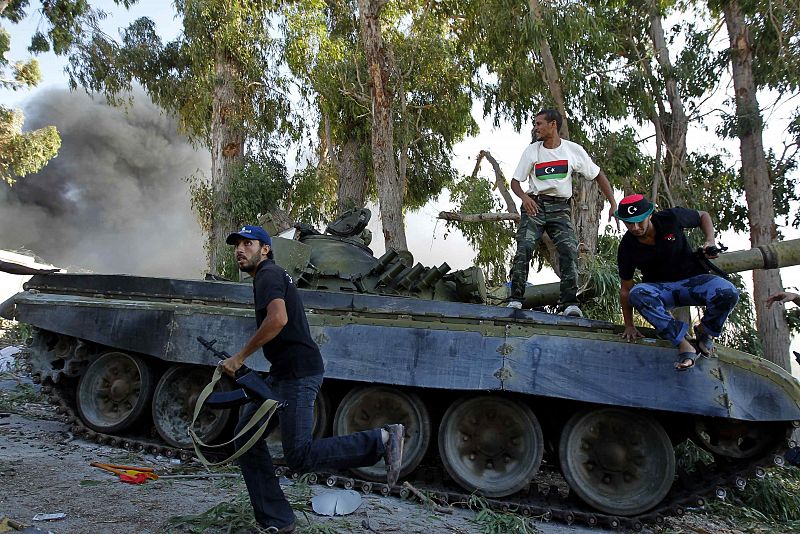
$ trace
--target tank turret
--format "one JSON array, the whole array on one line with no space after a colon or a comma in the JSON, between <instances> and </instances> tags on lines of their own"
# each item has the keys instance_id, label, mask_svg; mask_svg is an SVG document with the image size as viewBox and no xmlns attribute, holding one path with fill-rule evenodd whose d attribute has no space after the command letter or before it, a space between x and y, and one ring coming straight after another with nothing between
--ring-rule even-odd
<instances>
[{"instance_id":1,"label":"tank turret","mask_svg":"<svg viewBox=\"0 0 800 534\"><path fill-rule=\"evenodd\" d=\"M296 277L298 287L302 288L412 297L427 300L484 303L486 299L485 277L481 268L475 266L462 270L452 271L447 262L437 267L427 267L415 262L413 256L409 251L398 252L390 248L379 258L375 258L363 236L371 216L370 210L363 208L349 211L328 226L324 234L314 231L303 225L298 225L295 239L273 238L273 246L276 262Z\"/></svg>"}]
</instances>

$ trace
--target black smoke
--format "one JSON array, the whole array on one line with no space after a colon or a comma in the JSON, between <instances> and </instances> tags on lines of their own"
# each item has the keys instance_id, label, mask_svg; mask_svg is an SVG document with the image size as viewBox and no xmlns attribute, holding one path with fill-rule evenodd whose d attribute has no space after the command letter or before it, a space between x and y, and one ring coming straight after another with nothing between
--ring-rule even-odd
<instances>
[{"instance_id":1,"label":"black smoke","mask_svg":"<svg viewBox=\"0 0 800 534\"><path fill-rule=\"evenodd\" d=\"M72 271L87 270L100 273L126 273L150 276L199 277L205 269L202 231L190 208L189 188L184 178L211 169L208 152L195 150L177 130L175 120L165 115L141 92L136 94L132 105L127 110L108 106L102 97L90 98L86 93L52 89L38 92L24 107L26 130L55 124L63 141L59 154L39 173L19 179L12 188L0 183L0 249L28 249L48 262Z\"/></svg>"}]
</instances>

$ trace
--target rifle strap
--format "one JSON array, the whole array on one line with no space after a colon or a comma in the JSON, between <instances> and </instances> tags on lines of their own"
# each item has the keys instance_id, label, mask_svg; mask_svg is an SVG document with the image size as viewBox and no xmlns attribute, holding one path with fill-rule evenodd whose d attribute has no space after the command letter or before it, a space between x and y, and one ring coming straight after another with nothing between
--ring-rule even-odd
<instances>
[{"instance_id":1,"label":"rifle strap","mask_svg":"<svg viewBox=\"0 0 800 534\"><path fill-rule=\"evenodd\" d=\"M211 382L203 389L199 395L195 406L192 420L187 430L188 434L191 438L196 456L207 469L224 465L232 462L246 452L261 438L267 427L270 420L279 407L278 401L271 399L265 400L253 415L246 425L229 441L219 444L206 444L198 437L194 429L196 421L205 402L222 376L221 366L218 365L215 369ZM263 417L266 417L261 425L242 447L238 448L233 455L219 462L209 462L199 449L202 447L216 449L229 445L252 429Z\"/></svg>"},{"instance_id":2,"label":"rifle strap","mask_svg":"<svg viewBox=\"0 0 800 534\"><path fill-rule=\"evenodd\" d=\"M722 277L727 280L730 280L730 275L715 264L703 254L701 252L698 257L702 265L708 270Z\"/></svg>"}]
</instances>

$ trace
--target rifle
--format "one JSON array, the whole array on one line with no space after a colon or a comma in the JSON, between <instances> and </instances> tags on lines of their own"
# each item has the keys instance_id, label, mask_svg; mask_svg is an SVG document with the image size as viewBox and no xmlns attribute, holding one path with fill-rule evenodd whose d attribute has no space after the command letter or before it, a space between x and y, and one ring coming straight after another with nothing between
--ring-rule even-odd
<instances>
[{"instance_id":1,"label":"rifle","mask_svg":"<svg viewBox=\"0 0 800 534\"><path fill-rule=\"evenodd\" d=\"M715 246L700 247L696 250L695 255L703 266L707 269L728 280L730 279L729 274L724 271L708 259L708 255L717 256L729 249L721 243Z\"/></svg>"},{"instance_id":2,"label":"rifle","mask_svg":"<svg viewBox=\"0 0 800 534\"><path fill-rule=\"evenodd\" d=\"M280 401L257 372L245 366L240 367L235 374L235 381L240 388L232 391L212 392L215 386L222 376L221 366L215 369L211 382L201 392L196 401L192 419L187 431L192 441L196 456L207 469L232 462L246 452L259 440L275 428L278 420L271 417L286 404ZM218 409L235 407L256 400L259 406L252 415L250 421L229 441L219 444L205 444L196 432L194 426L204 405ZM246 440L231 456L218 462L210 463L199 449L204 448L219 449L227 446L239 439ZM209 341L198 335L197 340L221 361L230 357L229 353L214 349L215 340Z\"/></svg>"},{"instance_id":3,"label":"rifle","mask_svg":"<svg viewBox=\"0 0 800 534\"><path fill-rule=\"evenodd\" d=\"M243 365L235 374L235 381L239 388L231 391L214 392L207 398L205 404L213 409L220 409L237 407L252 401L278 400L278 396L273 392L257 372ZM199 335L196 340L222 362L222 360L229 358L230 354L223 350L218 350L214 347L216 339L209 341ZM278 409L283 408L286 403L278 401Z\"/></svg>"}]
</instances>

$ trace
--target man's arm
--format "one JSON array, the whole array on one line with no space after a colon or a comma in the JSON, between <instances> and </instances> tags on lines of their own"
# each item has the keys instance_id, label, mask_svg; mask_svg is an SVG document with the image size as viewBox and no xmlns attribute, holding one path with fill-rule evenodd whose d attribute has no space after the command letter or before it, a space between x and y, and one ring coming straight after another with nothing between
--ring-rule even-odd
<instances>
[{"instance_id":1,"label":"man's arm","mask_svg":"<svg viewBox=\"0 0 800 534\"><path fill-rule=\"evenodd\" d=\"M706 211L699 211L700 221L700 228L705 236L705 243L703 246L704 249L708 247L716 247L715 231L711 217ZM716 258L717 254L712 256L707 256L710 258Z\"/></svg>"},{"instance_id":2,"label":"man's arm","mask_svg":"<svg viewBox=\"0 0 800 534\"><path fill-rule=\"evenodd\" d=\"M288 322L288 316L286 310L284 299L274 299L268 304L266 317L254 334L241 350L221 363L224 371L231 376L234 376L237 370L243 365L245 361L251 354L276 337Z\"/></svg>"},{"instance_id":3,"label":"man's arm","mask_svg":"<svg viewBox=\"0 0 800 534\"><path fill-rule=\"evenodd\" d=\"M522 207L525 212L529 215L536 215L538 209L536 204L534 200L528 195L523 191L520 182L516 178L512 178L511 183L511 188L514 193L522 200Z\"/></svg>"},{"instance_id":4,"label":"man's arm","mask_svg":"<svg viewBox=\"0 0 800 534\"><path fill-rule=\"evenodd\" d=\"M621 336L629 342L634 341L638 338L642 338L643 336L633 324L633 308L629 301L629 294L634 285L633 280L625 280L621 279L620 290L619 294L625 329Z\"/></svg>"},{"instance_id":5,"label":"man's arm","mask_svg":"<svg viewBox=\"0 0 800 534\"><path fill-rule=\"evenodd\" d=\"M800 307L800 296L796 293L786 291L782 291L768 297L766 304L769 309L774 303L778 302L782 304L792 302Z\"/></svg>"},{"instance_id":6,"label":"man's arm","mask_svg":"<svg viewBox=\"0 0 800 534\"><path fill-rule=\"evenodd\" d=\"M611 221L617 208L617 204L615 200L612 187L606 175L601 169L595 179L601 191L610 204L610 207L608 215L608 220ZM618 231L620 229L619 220L616 220L616 226Z\"/></svg>"}]
</instances>

